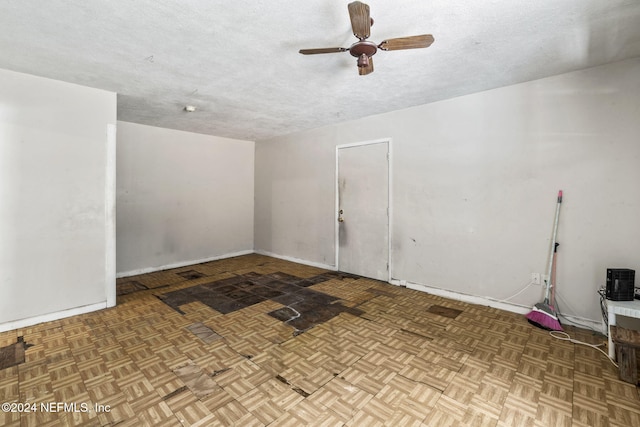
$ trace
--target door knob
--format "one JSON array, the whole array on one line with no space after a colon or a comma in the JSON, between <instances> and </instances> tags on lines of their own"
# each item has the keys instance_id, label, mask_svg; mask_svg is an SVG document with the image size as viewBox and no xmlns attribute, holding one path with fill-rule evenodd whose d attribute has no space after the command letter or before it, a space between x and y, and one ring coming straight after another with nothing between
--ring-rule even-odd
<instances>
[{"instance_id":1,"label":"door knob","mask_svg":"<svg viewBox=\"0 0 640 427\"><path fill-rule=\"evenodd\" d=\"M344 222L344 218L342 216L343 212L342 208L340 211L339 209L338 218L338 222Z\"/></svg>"}]
</instances>

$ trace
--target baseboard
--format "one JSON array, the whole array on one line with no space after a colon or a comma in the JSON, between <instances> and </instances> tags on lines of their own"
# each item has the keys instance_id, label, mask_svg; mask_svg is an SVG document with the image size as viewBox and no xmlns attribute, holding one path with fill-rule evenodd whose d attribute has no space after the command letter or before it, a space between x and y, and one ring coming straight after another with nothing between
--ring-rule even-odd
<instances>
[{"instance_id":1,"label":"baseboard","mask_svg":"<svg viewBox=\"0 0 640 427\"><path fill-rule=\"evenodd\" d=\"M117 273L115 277L119 278L128 277L143 274L166 270L170 269L199 264L207 262L225 259L254 253L254 250L241 251L197 260L184 261L155 267L151 267L133 270L130 271Z\"/></svg>"},{"instance_id":2,"label":"baseboard","mask_svg":"<svg viewBox=\"0 0 640 427\"><path fill-rule=\"evenodd\" d=\"M415 283L406 282L406 287L410 289L416 290L443 297L472 304L487 306L519 314L526 315L531 311L532 307L494 299L489 297L484 297L461 293L457 292ZM575 316L562 315L561 320L565 320L572 325L599 331L600 332L604 331L602 322L600 322ZM393 278L389 283L400 286L405 286L405 282Z\"/></svg>"},{"instance_id":3,"label":"baseboard","mask_svg":"<svg viewBox=\"0 0 640 427\"><path fill-rule=\"evenodd\" d=\"M584 318L577 316L565 315L560 312L560 320L562 325L569 325L584 328L590 329L601 333L607 336L607 332L602 321L597 321L590 319Z\"/></svg>"},{"instance_id":4,"label":"baseboard","mask_svg":"<svg viewBox=\"0 0 640 427\"><path fill-rule=\"evenodd\" d=\"M467 294L457 292L415 283L407 282L406 287L410 289L421 291L431 294L447 298L472 304L487 306L524 315L531 311L531 307L511 303L497 300L487 297L483 297ZM389 283L396 285L403 285L400 280L392 279Z\"/></svg>"},{"instance_id":5,"label":"baseboard","mask_svg":"<svg viewBox=\"0 0 640 427\"><path fill-rule=\"evenodd\" d=\"M320 263L310 261L283 255L276 254L268 251L260 250L256 250L255 253L258 254L280 259L296 263L310 266L324 269L333 271L337 270L336 266Z\"/></svg>"},{"instance_id":6,"label":"baseboard","mask_svg":"<svg viewBox=\"0 0 640 427\"><path fill-rule=\"evenodd\" d=\"M46 314L23 319L7 322L0 324L0 332L4 332L21 328L32 326L41 323L53 321L73 316L87 313L107 308L107 302L105 301L99 303L88 305Z\"/></svg>"}]
</instances>

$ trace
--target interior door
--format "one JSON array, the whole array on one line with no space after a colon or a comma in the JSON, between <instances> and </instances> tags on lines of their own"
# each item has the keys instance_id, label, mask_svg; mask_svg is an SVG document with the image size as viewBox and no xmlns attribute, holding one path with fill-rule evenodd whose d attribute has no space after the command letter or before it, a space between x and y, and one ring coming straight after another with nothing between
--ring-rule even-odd
<instances>
[{"instance_id":1,"label":"interior door","mask_svg":"<svg viewBox=\"0 0 640 427\"><path fill-rule=\"evenodd\" d=\"M338 270L384 281L389 281L389 141L357 145L339 146L337 150L337 163L338 167L337 180L338 198L337 202L338 240Z\"/></svg>"}]
</instances>

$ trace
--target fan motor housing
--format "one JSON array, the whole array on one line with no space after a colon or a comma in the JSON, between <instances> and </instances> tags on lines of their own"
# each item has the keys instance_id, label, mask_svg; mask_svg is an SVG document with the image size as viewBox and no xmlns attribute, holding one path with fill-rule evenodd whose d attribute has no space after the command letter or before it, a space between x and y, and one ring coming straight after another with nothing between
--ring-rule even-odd
<instances>
[{"instance_id":1,"label":"fan motor housing","mask_svg":"<svg viewBox=\"0 0 640 427\"><path fill-rule=\"evenodd\" d=\"M377 45L371 41L362 40L353 44L349 49L349 53L353 56L357 58L364 54L368 57L373 56L377 51Z\"/></svg>"}]
</instances>

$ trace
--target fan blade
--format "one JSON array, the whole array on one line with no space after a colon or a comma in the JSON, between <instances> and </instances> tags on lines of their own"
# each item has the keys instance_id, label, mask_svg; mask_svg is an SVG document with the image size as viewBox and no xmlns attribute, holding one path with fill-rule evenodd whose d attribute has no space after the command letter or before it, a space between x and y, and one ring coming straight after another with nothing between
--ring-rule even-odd
<instances>
[{"instance_id":1,"label":"fan blade","mask_svg":"<svg viewBox=\"0 0 640 427\"><path fill-rule=\"evenodd\" d=\"M370 10L368 5L357 1L348 4L348 10L354 35L360 40L364 40L370 36L370 29L371 25Z\"/></svg>"},{"instance_id":2,"label":"fan blade","mask_svg":"<svg viewBox=\"0 0 640 427\"><path fill-rule=\"evenodd\" d=\"M299 50L299 53L305 55L318 54L333 53L344 52L348 50L347 48L337 47L333 48L329 48L307 49L303 49Z\"/></svg>"},{"instance_id":3,"label":"fan blade","mask_svg":"<svg viewBox=\"0 0 640 427\"><path fill-rule=\"evenodd\" d=\"M407 49L418 48L425 48L430 46L434 41L434 37L429 34L424 35L412 36L385 40L377 47L386 51Z\"/></svg>"},{"instance_id":4,"label":"fan blade","mask_svg":"<svg viewBox=\"0 0 640 427\"><path fill-rule=\"evenodd\" d=\"M368 65L364 67L358 67L359 75L366 75L371 73L374 71L373 62L373 58L369 57L371 58L368 58Z\"/></svg>"}]
</instances>

